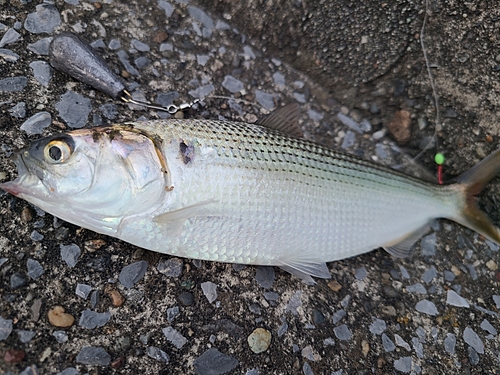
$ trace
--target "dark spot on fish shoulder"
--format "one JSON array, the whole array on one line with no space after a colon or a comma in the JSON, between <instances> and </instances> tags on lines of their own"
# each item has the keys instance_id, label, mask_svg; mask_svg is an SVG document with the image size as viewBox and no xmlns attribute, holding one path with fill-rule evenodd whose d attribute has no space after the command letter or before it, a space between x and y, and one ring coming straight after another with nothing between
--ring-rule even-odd
<instances>
[{"instance_id":1,"label":"dark spot on fish shoulder","mask_svg":"<svg viewBox=\"0 0 500 375\"><path fill-rule=\"evenodd\" d=\"M181 141L179 148L181 157L184 164L188 164L191 162L193 150L192 151L192 147L188 146L184 141Z\"/></svg>"}]
</instances>

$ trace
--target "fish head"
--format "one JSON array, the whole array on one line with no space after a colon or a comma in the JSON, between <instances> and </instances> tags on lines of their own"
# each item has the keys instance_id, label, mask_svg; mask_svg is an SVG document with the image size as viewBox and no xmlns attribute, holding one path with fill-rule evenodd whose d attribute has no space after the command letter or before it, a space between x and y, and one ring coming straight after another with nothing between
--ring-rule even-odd
<instances>
[{"instance_id":1,"label":"fish head","mask_svg":"<svg viewBox=\"0 0 500 375\"><path fill-rule=\"evenodd\" d=\"M11 157L18 170L18 176L15 180L0 184L0 187L13 195L26 200L46 211L67 221L100 232L108 233L116 228L119 223L124 217L137 214L150 208L165 195L167 180L165 163L153 139L131 128L120 126L110 126L78 130L37 140L29 146L13 153Z\"/></svg>"}]
</instances>

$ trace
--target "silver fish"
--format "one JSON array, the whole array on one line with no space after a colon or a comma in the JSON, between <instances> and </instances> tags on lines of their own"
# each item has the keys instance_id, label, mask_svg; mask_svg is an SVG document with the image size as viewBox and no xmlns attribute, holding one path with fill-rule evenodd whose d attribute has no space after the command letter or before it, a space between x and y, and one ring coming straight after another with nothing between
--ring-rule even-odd
<instances>
[{"instance_id":1,"label":"silver fish","mask_svg":"<svg viewBox=\"0 0 500 375\"><path fill-rule=\"evenodd\" d=\"M435 185L373 163L285 134L281 130L290 126L288 121L281 122L278 116L271 116L260 124L205 120L158 120L78 130L41 139L12 155L20 176L13 181L0 184L1 188L68 222L117 238L146 249L178 256L205 260L246 264L279 266L309 282L315 277L328 278L330 274L325 263L362 254L381 247L398 257L407 256L411 245L424 233L434 218L448 218L474 230L496 243L500 243L500 232L483 212L478 209L473 198L500 169L500 154L498 150L449 185Z\"/></svg>"}]
</instances>

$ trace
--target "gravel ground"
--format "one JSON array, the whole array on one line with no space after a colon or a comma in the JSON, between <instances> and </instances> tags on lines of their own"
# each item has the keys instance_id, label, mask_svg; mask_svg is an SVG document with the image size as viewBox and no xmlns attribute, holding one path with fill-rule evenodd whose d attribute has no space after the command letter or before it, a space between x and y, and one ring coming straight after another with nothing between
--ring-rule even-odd
<instances>
[{"instance_id":1,"label":"gravel ground","mask_svg":"<svg viewBox=\"0 0 500 375\"><path fill-rule=\"evenodd\" d=\"M243 374L498 373L500 358L499 324L500 294L499 247L454 223L438 221L419 243L412 259L395 259L381 250L328 265L333 278L311 287L277 268L244 266L179 259L143 250L61 221L22 201L0 191L0 372L15 374L156 373ZM209 2L126 1L38 3L0 0L0 178L16 177L7 155L41 136L69 129L135 120L165 118L170 114L119 103L48 66L47 39L64 30L84 36L123 78L134 98L164 105L202 101L175 117L222 118L252 122L282 104L300 102L305 137L416 174L425 173L410 160L428 143L435 131L435 110L419 37L426 4L401 1L397 5L351 6L296 3L288 9L282 2L248 2L248 9L221 0L211 9ZM500 132L497 113L499 60L493 48L499 44L497 2L460 3L437 1L430 10L425 40L440 99L441 126L438 130L439 150L446 155L445 177L460 174L495 148ZM498 183L491 183L481 198L482 206L498 223ZM418 160L434 176L433 148Z\"/></svg>"}]
</instances>

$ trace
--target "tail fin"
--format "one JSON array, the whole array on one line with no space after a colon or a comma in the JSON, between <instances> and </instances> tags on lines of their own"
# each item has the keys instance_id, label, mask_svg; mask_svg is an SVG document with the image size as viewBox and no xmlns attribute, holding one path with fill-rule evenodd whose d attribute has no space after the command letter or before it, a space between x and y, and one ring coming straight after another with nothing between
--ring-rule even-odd
<instances>
[{"instance_id":1,"label":"tail fin","mask_svg":"<svg viewBox=\"0 0 500 375\"><path fill-rule=\"evenodd\" d=\"M475 196L480 193L486 184L500 172L500 149L498 149L473 167L457 178L457 184L462 185L465 191L466 203L460 217L455 219L461 224L477 232L500 245L500 228L496 227L488 216L477 207Z\"/></svg>"}]
</instances>

